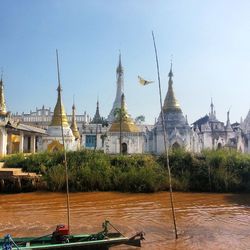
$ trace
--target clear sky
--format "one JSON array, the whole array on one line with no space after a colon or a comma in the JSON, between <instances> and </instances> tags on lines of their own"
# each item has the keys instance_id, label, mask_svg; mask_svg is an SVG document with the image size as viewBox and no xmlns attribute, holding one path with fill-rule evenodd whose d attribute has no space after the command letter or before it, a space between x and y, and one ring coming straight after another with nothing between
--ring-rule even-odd
<instances>
[{"instance_id":1,"label":"clear sky","mask_svg":"<svg viewBox=\"0 0 250 250\"><path fill-rule=\"evenodd\" d=\"M209 112L211 97L213 100L218 119L226 122L226 112L231 107L230 112L231 122L239 121L241 117L245 118L250 107L250 0L185 0L181 1L159 0L46 0L39 1L29 0L0 0L0 65L4 70L5 92L8 110L15 112L28 112L42 106L54 108L57 94L56 51L58 48L61 70L61 81L63 89L63 100L67 113L71 112L72 101L74 94L78 114L85 111L93 117L95 112L97 96L99 96L101 116L107 116L111 110L116 91L116 70L119 52L121 50L125 76L125 93L128 110L132 116L145 115L147 123L153 123L160 110L155 59L151 31L154 30L158 49L163 97L166 95L171 54L173 54L174 92L190 124ZM137 74L149 80L155 80L154 84L143 87L137 82Z\"/></svg>"}]
</instances>

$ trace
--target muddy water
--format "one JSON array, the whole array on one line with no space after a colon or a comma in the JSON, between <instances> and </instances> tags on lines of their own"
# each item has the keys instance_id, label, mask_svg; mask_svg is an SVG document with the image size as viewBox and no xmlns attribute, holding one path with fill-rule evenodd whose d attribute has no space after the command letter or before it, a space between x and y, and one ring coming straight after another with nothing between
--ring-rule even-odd
<instances>
[{"instance_id":1,"label":"muddy water","mask_svg":"<svg viewBox=\"0 0 250 250\"><path fill-rule=\"evenodd\" d=\"M71 233L78 233L85 232L92 233L101 230L101 223L106 219L110 220L118 229L128 236L138 231L142 230L146 233L145 240L141 249L176 249L180 250L193 249L250 249L250 195L226 194L175 193L174 196L176 209L177 223L179 237L178 241L174 239L173 228L171 213L169 202L169 194L165 192L153 194L126 194L106 192L96 192L92 193L74 193L70 195L71 211ZM0 195L0 237L9 232L13 236L22 236L31 235L36 236L48 234L54 230L56 224L66 223L65 195L56 193L30 193L26 194ZM117 247L114 249L136 249L132 247Z\"/></svg>"}]
</instances>

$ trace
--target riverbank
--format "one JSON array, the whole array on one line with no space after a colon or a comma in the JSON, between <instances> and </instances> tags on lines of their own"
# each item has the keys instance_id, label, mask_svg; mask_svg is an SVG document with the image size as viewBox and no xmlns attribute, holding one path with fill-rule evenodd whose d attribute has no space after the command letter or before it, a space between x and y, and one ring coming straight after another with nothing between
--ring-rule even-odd
<instances>
[{"instance_id":1,"label":"riverbank","mask_svg":"<svg viewBox=\"0 0 250 250\"><path fill-rule=\"evenodd\" d=\"M146 240L142 242L142 247L137 250L160 250L164 249L173 250L195 250L206 249L210 250L215 249L225 250L232 249L238 250L249 249L250 241L249 234L250 212L249 208L250 204L250 198L248 194L232 194L188 193L174 192L174 199L179 239L175 240L174 236L171 210L170 206L169 193L165 192L149 193L142 193L94 192L82 193L83 192L70 194L71 221L71 231L76 234L81 233L95 233L101 230L102 223L106 218L118 229L127 236L132 236L135 232L144 231ZM50 234L54 231L57 224L67 224L66 201L65 194L59 193L35 192L33 193L11 194L6 195L0 194L1 213L0 214L0 237L10 233L13 237L30 236L38 236ZM135 250L135 247L114 248L114 249Z\"/></svg>"},{"instance_id":2,"label":"riverbank","mask_svg":"<svg viewBox=\"0 0 250 250\"><path fill-rule=\"evenodd\" d=\"M166 167L166 155L157 156L151 155L108 155L98 151L81 150L67 153L67 158L69 173L69 186L71 192L84 191L109 191L132 192L155 192L168 190L168 175ZM200 154L194 154L180 149L170 152L169 156L174 190L179 191L212 192L250 192L250 156L233 151L220 150L216 151L205 151ZM5 167L11 168L18 167L27 172L34 172L41 175L41 179L35 190L60 191L65 191L65 170L63 164L63 155L61 152L53 153L46 152L27 156L20 154L14 155L5 159ZM19 189L18 192L24 191ZM29 191L26 187L25 191Z\"/></svg>"}]
</instances>

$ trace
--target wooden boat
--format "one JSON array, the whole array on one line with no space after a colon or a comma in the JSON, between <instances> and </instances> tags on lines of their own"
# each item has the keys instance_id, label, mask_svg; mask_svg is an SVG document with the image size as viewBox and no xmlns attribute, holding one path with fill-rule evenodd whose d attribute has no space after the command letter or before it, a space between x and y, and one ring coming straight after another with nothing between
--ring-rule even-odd
<instances>
[{"instance_id":1,"label":"wooden boat","mask_svg":"<svg viewBox=\"0 0 250 250\"><path fill-rule=\"evenodd\" d=\"M101 232L94 234L85 234L69 235L67 227L63 225L58 225L56 229L52 234L39 237L32 237L12 238L8 233L4 238L0 240L0 249L3 250L40 250L57 250L61 249L72 250L106 250L113 246L117 246L123 244L137 247L141 247L141 240L143 240L143 232L138 233L133 236L129 238L123 235L119 231L113 232L109 232L108 230L109 221L105 221L103 224L103 229Z\"/></svg>"}]
</instances>

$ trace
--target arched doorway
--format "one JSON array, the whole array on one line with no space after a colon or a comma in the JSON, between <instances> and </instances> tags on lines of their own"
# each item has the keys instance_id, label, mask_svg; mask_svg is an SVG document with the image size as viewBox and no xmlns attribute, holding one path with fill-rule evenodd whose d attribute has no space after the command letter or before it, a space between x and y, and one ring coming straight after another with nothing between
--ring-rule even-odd
<instances>
[{"instance_id":1,"label":"arched doorway","mask_svg":"<svg viewBox=\"0 0 250 250\"><path fill-rule=\"evenodd\" d=\"M126 143L122 143L122 154L127 154L127 144Z\"/></svg>"},{"instance_id":2,"label":"arched doorway","mask_svg":"<svg viewBox=\"0 0 250 250\"><path fill-rule=\"evenodd\" d=\"M175 142L172 146L172 148L173 150L181 148L180 147L180 146L178 142Z\"/></svg>"}]
</instances>

